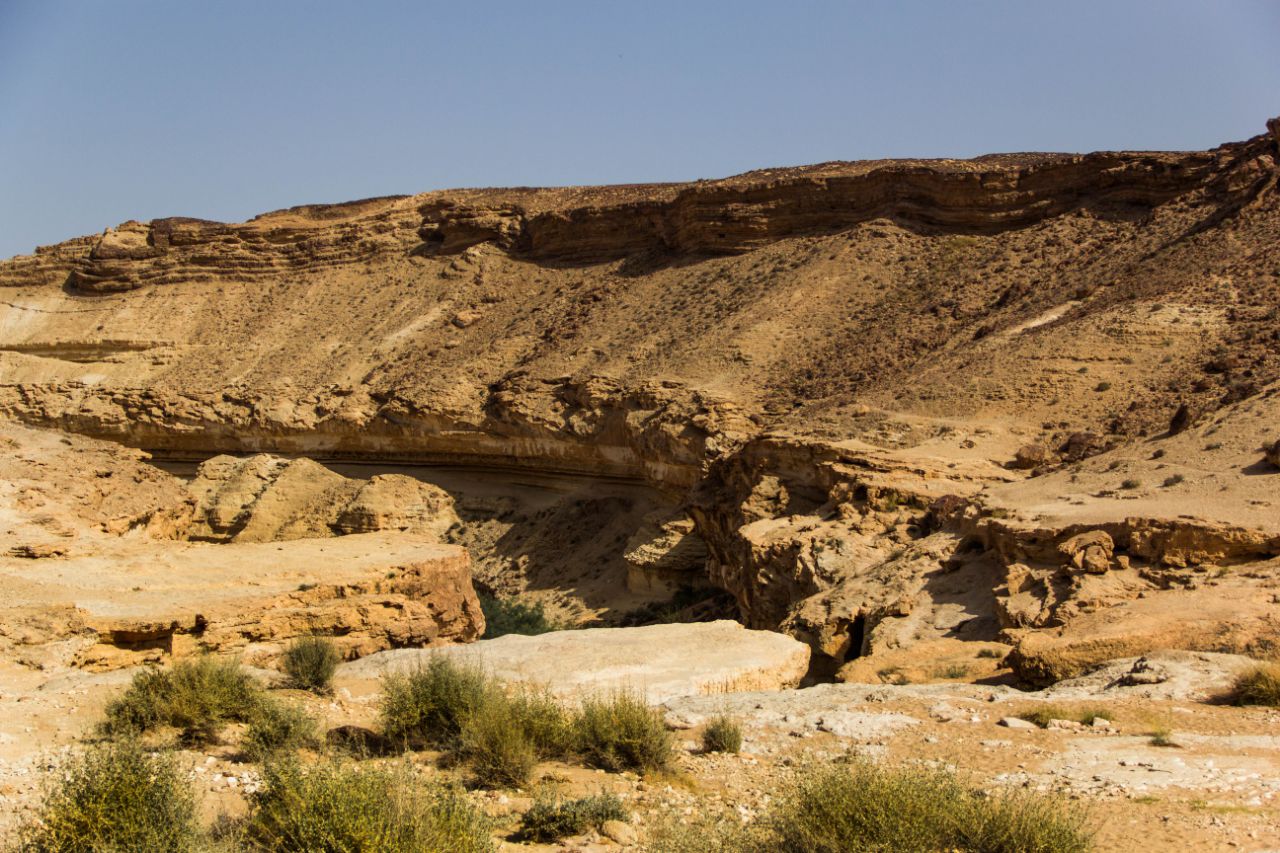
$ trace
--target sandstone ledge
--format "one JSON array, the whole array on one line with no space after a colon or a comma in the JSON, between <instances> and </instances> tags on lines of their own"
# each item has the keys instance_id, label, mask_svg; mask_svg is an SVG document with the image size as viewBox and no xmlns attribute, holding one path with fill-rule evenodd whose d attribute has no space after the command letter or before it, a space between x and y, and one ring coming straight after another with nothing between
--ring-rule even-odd
<instances>
[{"instance_id":1,"label":"sandstone ledge","mask_svg":"<svg viewBox=\"0 0 1280 853\"><path fill-rule=\"evenodd\" d=\"M483 619L470 578L470 562L464 549L403 535L379 533L288 542L214 545L175 543L130 543L108 554L53 560L4 560L0 567L11 594L0 614L0 633L16 640L19 646L38 646L61 640L78 640L77 664L91 668L115 668L203 650L242 652L250 663L274 657L283 643L296 636L314 633L333 636L345 655L354 656L402 646L473 640L483 631ZM55 625L34 618L35 611L50 612L60 607L74 613Z\"/></svg>"}]
</instances>

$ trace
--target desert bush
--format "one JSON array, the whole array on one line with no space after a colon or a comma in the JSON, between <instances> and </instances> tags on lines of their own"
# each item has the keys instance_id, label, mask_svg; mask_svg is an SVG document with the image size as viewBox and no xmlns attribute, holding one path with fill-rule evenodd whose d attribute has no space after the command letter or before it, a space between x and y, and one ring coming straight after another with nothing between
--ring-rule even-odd
<instances>
[{"instance_id":1,"label":"desert bush","mask_svg":"<svg viewBox=\"0 0 1280 853\"><path fill-rule=\"evenodd\" d=\"M734 719L724 715L719 715L711 720L703 731L702 738L702 750L707 753L716 752L739 753L742 743L742 732L740 724Z\"/></svg>"},{"instance_id":2,"label":"desert bush","mask_svg":"<svg viewBox=\"0 0 1280 853\"><path fill-rule=\"evenodd\" d=\"M332 641L323 637L309 636L295 639L287 648L283 657L282 666L292 685L298 688L318 693L327 693L331 691L331 685L340 657Z\"/></svg>"},{"instance_id":3,"label":"desert bush","mask_svg":"<svg viewBox=\"0 0 1280 853\"><path fill-rule=\"evenodd\" d=\"M978 853L1084 853L1092 849L1092 837L1082 810L1057 797L1023 790L1008 790L987 797L971 791L964 799L960 817L961 830L951 848Z\"/></svg>"},{"instance_id":4,"label":"desert bush","mask_svg":"<svg viewBox=\"0 0 1280 853\"><path fill-rule=\"evenodd\" d=\"M1065 720L1077 722L1086 725L1092 725L1096 719L1111 720L1111 712L1096 708L1072 709L1059 706L1049 705L1019 715L1021 719L1031 722L1042 728L1047 727L1052 720Z\"/></svg>"},{"instance_id":5,"label":"desert bush","mask_svg":"<svg viewBox=\"0 0 1280 853\"><path fill-rule=\"evenodd\" d=\"M372 767L330 762L304 768L292 761L268 764L264 769L262 790L253 795L244 832L245 842L253 849L265 851L314 851L318 853L351 853L445 851L452 853L488 853L494 849L489 821L455 788L428 784L414 777L409 767Z\"/></svg>"},{"instance_id":6,"label":"desert bush","mask_svg":"<svg viewBox=\"0 0 1280 853\"><path fill-rule=\"evenodd\" d=\"M548 617L541 603L524 603L514 598L502 599L489 595L481 595L479 598L486 625L483 639L490 639L509 634L534 635L560 630L561 626Z\"/></svg>"},{"instance_id":7,"label":"desert bush","mask_svg":"<svg viewBox=\"0 0 1280 853\"><path fill-rule=\"evenodd\" d=\"M509 703L490 700L467 716L462 725L457 753L471 767L477 783L484 787L520 787L527 784L538 759L537 751L527 732L518 719L511 718Z\"/></svg>"},{"instance_id":8,"label":"desert bush","mask_svg":"<svg viewBox=\"0 0 1280 853\"><path fill-rule=\"evenodd\" d=\"M1159 747L1176 747L1177 745L1173 738L1173 733L1171 729L1163 726L1156 726L1149 734L1149 745Z\"/></svg>"},{"instance_id":9,"label":"desert bush","mask_svg":"<svg viewBox=\"0 0 1280 853\"><path fill-rule=\"evenodd\" d=\"M171 755L146 753L134 742L106 742L71 759L59 772L56 783L50 788L34 819L18 829L16 849L33 853L62 853L66 851L190 851L198 848L201 840L196 823L194 797Z\"/></svg>"},{"instance_id":10,"label":"desert bush","mask_svg":"<svg viewBox=\"0 0 1280 853\"><path fill-rule=\"evenodd\" d=\"M616 795L605 792L577 799L565 800L554 794L540 792L533 804L523 815L517 837L522 840L549 843L567 837L580 835L590 829L600 829L606 821L614 820L625 821L628 817L622 802Z\"/></svg>"},{"instance_id":11,"label":"desert bush","mask_svg":"<svg viewBox=\"0 0 1280 853\"><path fill-rule=\"evenodd\" d=\"M253 760L262 761L283 750L294 750L305 747L319 746L318 726L301 705L274 700L262 701L254 714L241 742L242 748L247 756Z\"/></svg>"},{"instance_id":12,"label":"desert bush","mask_svg":"<svg viewBox=\"0 0 1280 853\"><path fill-rule=\"evenodd\" d=\"M151 668L136 674L128 690L106 706L106 720L100 726L102 732L112 736L134 734L165 725L178 727L185 742L206 743L214 740L225 724L230 721L247 722L262 703L265 692L239 664L232 660L220 660L208 655L178 662L166 670Z\"/></svg>"},{"instance_id":13,"label":"desert bush","mask_svg":"<svg viewBox=\"0 0 1280 853\"><path fill-rule=\"evenodd\" d=\"M762 819L754 840L746 849L784 853L831 853L852 850L934 853L938 851L972 851L976 853L1080 853L1091 848L1081 820L1070 813L1062 802L1043 795L1023 793L986 796L965 787L949 772L919 768L887 769L864 761L845 766L833 766L802 775L781 801Z\"/></svg>"},{"instance_id":14,"label":"desert bush","mask_svg":"<svg viewBox=\"0 0 1280 853\"><path fill-rule=\"evenodd\" d=\"M475 667L460 665L439 655L419 669L406 675L393 675L384 680L381 728L387 741L405 746L428 744L454 752L455 757L470 764L480 785L519 787L526 783L538 758L560 758L578 750L576 722L555 699L546 692L526 687L508 688Z\"/></svg>"},{"instance_id":15,"label":"desert bush","mask_svg":"<svg viewBox=\"0 0 1280 853\"><path fill-rule=\"evenodd\" d=\"M508 717L523 730L539 755L545 759L565 757L575 750L575 731L573 718L555 698L544 691L526 687L522 687L502 697Z\"/></svg>"},{"instance_id":16,"label":"desert bush","mask_svg":"<svg viewBox=\"0 0 1280 853\"><path fill-rule=\"evenodd\" d=\"M698 813L692 817L670 813L647 817L648 830L646 842L641 849L650 853L754 853L768 849L756 839L755 827L742 825L736 813Z\"/></svg>"},{"instance_id":17,"label":"desert bush","mask_svg":"<svg viewBox=\"0 0 1280 853\"><path fill-rule=\"evenodd\" d=\"M670 765L673 740L659 713L647 705L641 696L628 692L620 692L608 697L585 699L574 723L576 749L589 765L611 771L636 770L645 772L665 769Z\"/></svg>"},{"instance_id":18,"label":"desert bush","mask_svg":"<svg viewBox=\"0 0 1280 853\"><path fill-rule=\"evenodd\" d=\"M392 741L406 745L429 744L446 748L456 746L465 718L477 710L494 692L494 686L478 667L460 665L443 656L438 655L430 658L426 664L407 674L392 674L384 678L381 714L381 725L384 736Z\"/></svg>"},{"instance_id":19,"label":"desert bush","mask_svg":"<svg viewBox=\"0 0 1280 853\"><path fill-rule=\"evenodd\" d=\"M1233 684L1232 693L1235 703L1239 705L1256 705L1280 707L1280 663L1267 663L1259 666L1239 676Z\"/></svg>"}]
</instances>

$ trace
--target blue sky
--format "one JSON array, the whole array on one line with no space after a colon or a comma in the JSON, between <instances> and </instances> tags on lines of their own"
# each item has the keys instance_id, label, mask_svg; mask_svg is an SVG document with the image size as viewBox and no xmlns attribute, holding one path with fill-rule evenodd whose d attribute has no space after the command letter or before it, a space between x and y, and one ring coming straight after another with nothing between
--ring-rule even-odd
<instances>
[{"instance_id":1,"label":"blue sky","mask_svg":"<svg viewBox=\"0 0 1280 853\"><path fill-rule=\"evenodd\" d=\"M180 215L235 221L279 207L458 186L543 185L689 180L768 166L891 156L970 156L994 151L1200 148L1256 135L1280 109L1280 4L1274 0L1167 0L1091 2L698 2L363 2L79 0L0 0L0 258L132 219Z\"/></svg>"}]
</instances>

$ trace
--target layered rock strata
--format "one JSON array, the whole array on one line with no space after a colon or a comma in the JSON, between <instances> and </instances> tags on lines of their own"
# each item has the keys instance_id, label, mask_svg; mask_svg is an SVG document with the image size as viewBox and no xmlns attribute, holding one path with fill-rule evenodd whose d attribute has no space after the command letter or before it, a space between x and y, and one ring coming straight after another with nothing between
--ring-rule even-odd
<instances>
[{"instance_id":1,"label":"layered rock strata","mask_svg":"<svg viewBox=\"0 0 1280 853\"><path fill-rule=\"evenodd\" d=\"M115 555L106 549L91 556L3 562L6 585L23 584L0 611L0 634L12 644L17 657L43 666L42 657L61 655L81 667L109 669L210 650L238 653L251 663L271 661L291 638L315 634L331 637L344 655L355 657L384 649L476 640L484 630L484 620L470 580L469 560L463 549L395 534L360 534L333 539L293 541L285 548L273 543L134 547Z\"/></svg>"},{"instance_id":2,"label":"layered rock strata","mask_svg":"<svg viewBox=\"0 0 1280 853\"><path fill-rule=\"evenodd\" d=\"M1002 155L971 160L834 163L682 185L456 191L278 211L238 225L174 219L125 225L0 263L0 415L186 458L253 453L564 472L647 483L684 502L693 530L678 517L626 549L638 585L671 581L688 570L700 538L709 581L733 593L749 626L791 631L833 667L889 647L954 639L1014 642L1027 677L1054 677L1087 663L1056 664L1032 648L1050 635L1063 641L1089 614L1194 584L1200 568L1242 570L1250 590L1266 588L1276 552L1272 504L1258 478L1275 474L1251 438L1245 462L1210 455L1250 429L1224 415L1247 403L1265 419L1280 375L1278 135L1274 121L1267 134L1207 152ZM188 519L203 538L273 538L419 523L395 508L431 502L408 483L380 481L357 494L308 463L222 463ZM1197 441L1175 474L1149 444L1169 426L1176 441ZM272 509L276 492L294 490L307 510L287 518ZM1196 512L1222 491L1235 496L1217 514ZM1052 483L1055 495L1017 491L1024 483ZM1087 466L1110 453L1117 475ZM1073 492L1077 476L1097 484L1088 495ZM1239 634L1266 637L1265 619ZM1225 651L1262 647L1244 638Z\"/></svg>"}]
</instances>

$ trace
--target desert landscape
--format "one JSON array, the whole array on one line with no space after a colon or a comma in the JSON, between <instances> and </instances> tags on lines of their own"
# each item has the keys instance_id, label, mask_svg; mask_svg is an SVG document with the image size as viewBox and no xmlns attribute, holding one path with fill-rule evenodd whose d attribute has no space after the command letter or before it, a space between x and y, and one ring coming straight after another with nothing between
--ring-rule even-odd
<instances>
[{"instance_id":1,"label":"desert landscape","mask_svg":"<svg viewBox=\"0 0 1280 853\"><path fill-rule=\"evenodd\" d=\"M184 218L130 221L0 262L0 829L20 850L134 849L66 846L49 805L85 757L168 762L198 836L169 837L167 849L311 849L281 829L309 807L281 794L351 775L442 797L470 841L367 840L332 850L836 850L796 815L833 772L863 774L869 791L906 791L876 774L915 773L986 829L868 845L867 850L1280 850L1280 118L1254 137L1206 151L995 154L974 159L834 162L677 184L453 190L279 210L236 224ZM914 801L881 801L907 824Z\"/></svg>"}]
</instances>

